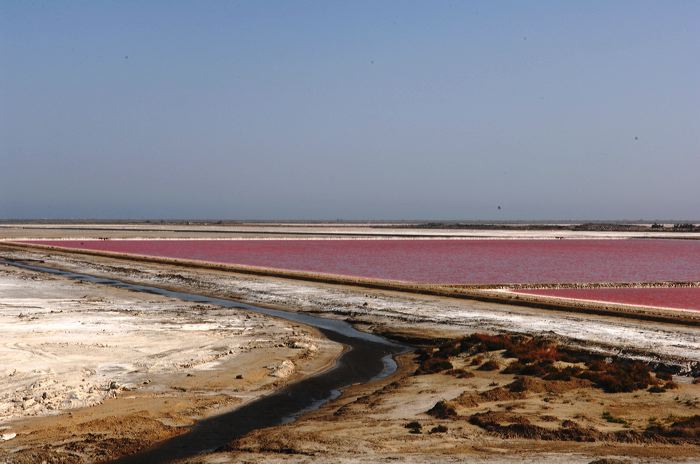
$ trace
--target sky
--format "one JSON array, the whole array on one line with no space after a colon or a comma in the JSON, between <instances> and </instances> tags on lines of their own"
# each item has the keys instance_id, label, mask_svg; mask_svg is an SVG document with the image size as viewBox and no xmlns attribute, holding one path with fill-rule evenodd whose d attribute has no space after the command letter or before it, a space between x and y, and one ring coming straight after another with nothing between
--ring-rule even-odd
<instances>
[{"instance_id":1,"label":"sky","mask_svg":"<svg viewBox=\"0 0 700 464\"><path fill-rule=\"evenodd\" d=\"M378 219L526 220L531 219L700 219L700 2L694 1L348 1L4 1L0 1L0 218L71 218Z\"/></svg>"}]
</instances>

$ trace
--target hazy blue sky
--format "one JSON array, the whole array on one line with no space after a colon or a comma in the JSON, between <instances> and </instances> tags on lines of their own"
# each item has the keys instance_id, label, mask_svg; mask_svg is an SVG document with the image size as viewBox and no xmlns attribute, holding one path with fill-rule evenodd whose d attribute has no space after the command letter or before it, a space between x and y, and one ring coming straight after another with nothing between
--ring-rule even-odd
<instances>
[{"instance_id":1,"label":"hazy blue sky","mask_svg":"<svg viewBox=\"0 0 700 464\"><path fill-rule=\"evenodd\" d=\"M46 2L1 0L0 5L0 217L191 218L453 218L457 219L572 218L700 218L700 1L487 1L481 2L337 1L160 2L126 1Z\"/></svg>"}]
</instances>

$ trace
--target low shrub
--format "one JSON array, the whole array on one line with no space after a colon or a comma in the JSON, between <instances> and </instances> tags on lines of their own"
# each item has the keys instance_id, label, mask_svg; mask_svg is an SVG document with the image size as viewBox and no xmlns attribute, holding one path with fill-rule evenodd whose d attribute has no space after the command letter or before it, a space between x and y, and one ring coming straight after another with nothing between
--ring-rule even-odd
<instances>
[{"instance_id":1,"label":"low shrub","mask_svg":"<svg viewBox=\"0 0 700 464\"><path fill-rule=\"evenodd\" d=\"M449 358L448 357L460 355L461 351L461 346L460 342L451 342L441 345L435 354L434 352L433 357Z\"/></svg>"},{"instance_id":2,"label":"low shrub","mask_svg":"<svg viewBox=\"0 0 700 464\"><path fill-rule=\"evenodd\" d=\"M558 369L552 366L552 370L546 374L542 379L547 380L570 381L573 377L578 377L581 373L583 369L573 366L568 366L562 369Z\"/></svg>"},{"instance_id":3,"label":"low shrub","mask_svg":"<svg viewBox=\"0 0 700 464\"><path fill-rule=\"evenodd\" d=\"M453 418L457 416L456 409L450 404L444 400L440 400L426 413L438 419L444 419Z\"/></svg>"},{"instance_id":4,"label":"low shrub","mask_svg":"<svg viewBox=\"0 0 700 464\"><path fill-rule=\"evenodd\" d=\"M457 369L451 369L445 372L445 374L451 375L459 379L471 378L474 377L474 373L465 370L460 368L455 368Z\"/></svg>"},{"instance_id":5,"label":"low shrub","mask_svg":"<svg viewBox=\"0 0 700 464\"><path fill-rule=\"evenodd\" d=\"M460 350L463 352L471 351L482 352L495 351L505 349L510 342L510 337L506 335L498 335L480 334L473 334L461 340L460 345Z\"/></svg>"},{"instance_id":6,"label":"low shrub","mask_svg":"<svg viewBox=\"0 0 700 464\"><path fill-rule=\"evenodd\" d=\"M653 383L649 367L643 363L638 361L618 361L618 362L595 364L594 368L580 373L579 377L590 380L598 387L609 393L630 392L637 390L646 388Z\"/></svg>"},{"instance_id":7,"label":"low shrub","mask_svg":"<svg viewBox=\"0 0 700 464\"><path fill-rule=\"evenodd\" d=\"M446 426L442 425L438 425L434 427L429 431L430 434L441 433L445 433L449 430L448 429Z\"/></svg>"},{"instance_id":8,"label":"low shrub","mask_svg":"<svg viewBox=\"0 0 700 464\"><path fill-rule=\"evenodd\" d=\"M483 361L484 357L481 353L504 350L504 357L518 359L503 369L503 373L538 377L548 381L568 381L574 378L590 380L595 386L609 393L628 392L646 388L655 384L656 380L652 377L650 368L642 362L625 360L606 360L602 356L568 349L560 349L556 342L548 339L521 335L493 335L476 333L465 337L458 341L444 344L434 351L418 350L418 358L420 365L415 374L428 374L446 371L456 377L465 378L470 376L464 369L454 369L449 357L462 353L474 356L470 364L474 366L479 365L478 370L485 371L493 371L501 368L496 360ZM585 370L577 366L556 367L556 361L574 363L583 363L587 366ZM669 373L659 372L656 378L668 380Z\"/></svg>"},{"instance_id":9,"label":"low shrub","mask_svg":"<svg viewBox=\"0 0 700 464\"><path fill-rule=\"evenodd\" d=\"M602 418L606 420L606 421L610 423L627 424L627 421L621 418L615 417L610 413L610 412L606 411L602 414Z\"/></svg>"},{"instance_id":10,"label":"low shrub","mask_svg":"<svg viewBox=\"0 0 700 464\"><path fill-rule=\"evenodd\" d=\"M493 360L488 360L479 367L478 370L483 371L492 371L497 370L501 367L500 366L497 361Z\"/></svg>"},{"instance_id":11,"label":"low shrub","mask_svg":"<svg viewBox=\"0 0 700 464\"><path fill-rule=\"evenodd\" d=\"M416 434L420 434L422 430L422 426L419 422L415 421L413 421L408 423L403 426L407 429L409 429L410 433Z\"/></svg>"},{"instance_id":12,"label":"low shrub","mask_svg":"<svg viewBox=\"0 0 700 464\"><path fill-rule=\"evenodd\" d=\"M528 390L528 384L523 377L516 377L514 381L507 385L509 391L516 393L524 392Z\"/></svg>"},{"instance_id":13,"label":"low shrub","mask_svg":"<svg viewBox=\"0 0 700 464\"><path fill-rule=\"evenodd\" d=\"M700 415L695 415L677 421L672 424L668 433L669 435L687 438L700 439Z\"/></svg>"},{"instance_id":14,"label":"low shrub","mask_svg":"<svg viewBox=\"0 0 700 464\"><path fill-rule=\"evenodd\" d=\"M655 421L650 423L646 430L646 434L651 434L658 435L686 440L696 443L700 438L700 415L695 415L675 421L668 427L664 427Z\"/></svg>"},{"instance_id":15,"label":"low shrub","mask_svg":"<svg viewBox=\"0 0 700 464\"><path fill-rule=\"evenodd\" d=\"M431 357L421 362L419 367L416 371L417 375L425 374L429 374L441 372L453 369L453 366L449 360L445 358L437 357Z\"/></svg>"},{"instance_id":16,"label":"low shrub","mask_svg":"<svg viewBox=\"0 0 700 464\"><path fill-rule=\"evenodd\" d=\"M512 363L502 371L503 373L543 377L549 373L550 373L553 367L550 363L526 363L519 361L517 361Z\"/></svg>"}]
</instances>

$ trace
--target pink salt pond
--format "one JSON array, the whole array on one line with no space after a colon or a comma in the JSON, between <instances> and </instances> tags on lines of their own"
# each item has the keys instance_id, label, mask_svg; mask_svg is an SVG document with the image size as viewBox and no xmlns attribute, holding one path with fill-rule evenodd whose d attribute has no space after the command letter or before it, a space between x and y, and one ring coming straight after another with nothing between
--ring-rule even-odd
<instances>
[{"instance_id":1,"label":"pink salt pond","mask_svg":"<svg viewBox=\"0 0 700 464\"><path fill-rule=\"evenodd\" d=\"M468 284L626 282L700 281L700 240L412 240L408 239L388 240L305 240L97 240L35 241L29 242L63 247L247 265L261 267L422 283L449 284ZM684 298L696 298L696 292L676 292ZM654 292L645 291L638 294L652 296Z\"/></svg>"}]
</instances>

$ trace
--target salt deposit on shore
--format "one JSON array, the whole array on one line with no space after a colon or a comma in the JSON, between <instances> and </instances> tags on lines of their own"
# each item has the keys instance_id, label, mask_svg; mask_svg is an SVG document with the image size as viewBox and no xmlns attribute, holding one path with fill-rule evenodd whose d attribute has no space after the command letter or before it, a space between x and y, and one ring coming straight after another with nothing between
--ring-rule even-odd
<instances>
[{"instance_id":1,"label":"salt deposit on shore","mask_svg":"<svg viewBox=\"0 0 700 464\"><path fill-rule=\"evenodd\" d=\"M64 410L96 404L120 392L141 388L154 389L163 388L151 377L187 371L216 368L223 361L254 349L281 345L315 347L319 343L312 336L283 322L251 313L182 301L46 276L6 266L0 266L0 330L3 335L0 345L0 422L4 423L18 418L55 413Z\"/></svg>"},{"instance_id":2,"label":"salt deposit on shore","mask_svg":"<svg viewBox=\"0 0 700 464\"><path fill-rule=\"evenodd\" d=\"M549 333L590 348L620 352L646 359L656 359L687 365L700 362L700 329L696 327L680 326L556 311L541 310L468 300L435 297L395 292L370 290L349 286L320 284L284 279L251 276L227 272L190 269L186 268L66 254L17 251L8 256L45 259L46 263L68 269L101 275L113 275L141 283L184 288L226 296L234 295L237 299L255 304L279 306L304 311L325 313L332 317L348 318L374 325L418 327L456 334L487 330L498 331L502 330L536 334Z\"/></svg>"}]
</instances>

